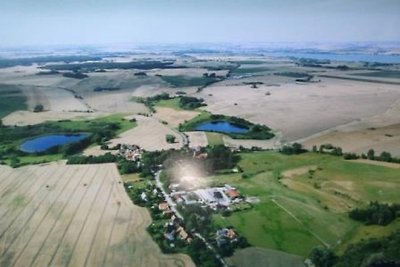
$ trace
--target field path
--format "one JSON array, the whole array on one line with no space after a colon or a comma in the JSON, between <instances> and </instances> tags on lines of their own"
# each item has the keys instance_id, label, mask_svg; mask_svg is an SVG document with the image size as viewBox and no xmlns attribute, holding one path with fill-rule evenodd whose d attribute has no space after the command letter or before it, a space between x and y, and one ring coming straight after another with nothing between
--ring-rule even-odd
<instances>
[{"instance_id":1,"label":"field path","mask_svg":"<svg viewBox=\"0 0 400 267\"><path fill-rule=\"evenodd\" d=\"M329 248L331 246L326 242L320 237L315 233L313 232L305 226L303 222L298 218L290 211L284 207L284 206L279 203L274 199L271 199L272 202L284 211L296 221L300 224L304 226L307 231L311 234L319 241L324 245Z\"/></svg>"}]
</instances>

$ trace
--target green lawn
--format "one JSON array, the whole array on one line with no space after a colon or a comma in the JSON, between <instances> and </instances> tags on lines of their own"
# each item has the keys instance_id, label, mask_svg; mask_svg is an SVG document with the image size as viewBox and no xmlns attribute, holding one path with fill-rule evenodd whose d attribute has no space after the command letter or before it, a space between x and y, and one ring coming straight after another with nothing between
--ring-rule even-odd
<instances>
[{"instance_id":1,"label":"green lawn","mask_svg":"<svg viewBox=\"0 0 400 267\"><path fill-rule=\"evenodd\" d=\"M157 102L156 101L155 107L165 107L172 108L172 109L180 111L183 110L185 110L180 107L180 99L181 98L178 97L174 98L166 100L161 100Z\"/></svg>"},{"instance_id":2,"label":"green lawn","mask_svg":"<svg viewBox=\"0 0 400 267\"><path fill-rule=\"evenodd\" d=\"M400 203L400 181L399 170L373 165L369 165L346 161L339 157L309 153L292 156L288 156L275 152L240 153L241 160L237 164L244 170L243 174L219 175L212 178L215 183L228 183L237 187L243 195L258 197L260 203L254 203L252 210L239 211L235 212L229 217L225 218L219 215L214 215L214 222L219 225L234 225L240 233L246 236L251 244L260 247L276 249L303 256L307 256L312 248L324 243L336 248L339 240L342 240L341 248L352 242L359 237L358 231L362 226L374 234L375 230L352 220L348 218L346 211L340 212L327 207L326 201L330 202L338 200L355 205L361 206L372 200L387 201ZM304 186L308 190L302 191L285 185L277 178L282 176L283 171L311 165L319 167L311 179L308 174L300 174L290 178ZM346 197L353 195L365 201L356 202ZM351 184L350 190L346 190L340 186L342 182ZM321 189L315 189L312 185L316 181L321 184ZM338 196L335 190L346 193ZM332 184L336 184L337 188L333 189ZM247 178L242 178L244 174Z\"/></svg>"},{"instance_id":3,"label":"green lawn","mask_svg":"<svg viewBox=\"0 0 400 267\"><path fill-rule=\"evenodd\" d=\"M27 105L26 103L27 99L26 97L18 87L13 85L0 85L0 119L15 111L20 110L25 110L27 109Z\"/></svg>"},{"instance_id":4,"label":"green lawn","mask_svg":"<svg viewBox=\"0 0 400 267\"><path fill-rule=\"evenodd\" d=\"M213 146L219 145L223 145L224 143L222 134L216 133L206 132L207 139L208 141L208 145Z\"/></svg>"}]
</instances>

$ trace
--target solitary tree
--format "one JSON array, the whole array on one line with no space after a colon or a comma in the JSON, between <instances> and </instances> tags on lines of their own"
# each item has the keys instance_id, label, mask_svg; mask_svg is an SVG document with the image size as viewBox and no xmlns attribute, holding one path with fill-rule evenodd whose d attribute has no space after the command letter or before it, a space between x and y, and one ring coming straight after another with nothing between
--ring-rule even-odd
<instances>
[{"instance_id":1,"label":"solitary tree","mask_svg":"<svg viewBox=\"0 0 400 267\"><path fill-rule=\"evenodd\" d=\"M373 149L370 149L367 153L367 155L368 159L373 160L374 160L375 156L375 153Z\"/></svg>"},{"instance_id":2,"label":"solitary tree","mask_svg":"<svg viewBox=\"0 0 400 267\"><path fill-rule=\"evenodd\" d=\"M36 112L41 112L45 109L44 108L42 104L39 104L35 106L33 111Z\"/></svg>"},{"instance_id":3,"label":"solitary tree","mask_svg":"<svg viewBox=\"0 0 400 267\"><path fill-rule=\"evenodd\" d=\"M392 161L392 158L390 153L389 152L385 152L385 151L381 153L379 158L380 158L381 161L389 162Z\"/></svg>"},{"instance_id":4,"label":"solitary tree","mask_svg":"<svg viewBox=\"0 0 400 267\"><path fill-rule=\"evenodd\" d=\"M166 136L166 141L169 143L175 143L176 139L176 137L174 135L168 134Z\"/></svg>"}]
</instances>

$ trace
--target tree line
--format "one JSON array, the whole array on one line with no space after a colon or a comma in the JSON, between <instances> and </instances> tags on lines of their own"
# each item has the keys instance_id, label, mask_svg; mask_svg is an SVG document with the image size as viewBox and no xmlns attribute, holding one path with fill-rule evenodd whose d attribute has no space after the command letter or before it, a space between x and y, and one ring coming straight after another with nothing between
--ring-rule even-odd
<instances>
[{"instance_id":1,"label":"tree line","mask_svg":"<svg viewBox=\"0 0 400 267\"><path fill-rule=\"evenodd\" d=\"M400 204L391 204L393 205L383 203L379 203L375 201L370 203L366 208L362 209L357 208L349 212L349 216L351 219L363 222L367 225L382 225L384 226L389 224L393 221L398 217L400 217Z\"/></svg>"},{"instance_id":2,"label":"tree line","mask_svg":"<svg viewBox=\"0 0 400 267\"><path fill-rule=\"evenodd\" d=\"M396 267L400 266L400 231L397 231L391 235L386 237L363 240L358 243L350 245L341 256L336 255L330 248L318 247L313 249L309 257L315 266L316 267L345 267L354 266L377 267Z\"/></svg>"}]
</instances>

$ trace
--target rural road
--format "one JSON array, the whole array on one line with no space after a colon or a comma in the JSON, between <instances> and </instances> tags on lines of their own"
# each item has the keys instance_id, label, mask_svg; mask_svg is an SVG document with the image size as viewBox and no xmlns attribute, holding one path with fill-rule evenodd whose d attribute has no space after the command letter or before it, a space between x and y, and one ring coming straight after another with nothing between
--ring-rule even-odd
<instances>
[{"instance_id":1,"label":"rural road","mask_svg":"<svg viewBox=\"0 0 400 267\"><path fill-rule=\"evenodd\" d=\"M164 197L171 209L176 215L178 217L183 220L184 220L183 216L181 214L176 208L176 204L165 190L163 184L160 180L160 177L161 171L158 171L155 175L156 182L156 186L161 190Z\"/></svg>"},{"instance_id":2,"label":"rural road","mask_svg":"<svg viewBox=\"0 0 400 267\"><path fill-rule=\"evenodd\" d=\"M171 209L176 215L178 217L184 221L184 217L182 215L176 208L176 204L165 190L163 186L163 184L160 179L161 170L155 174L156 185L162 192L164 196L164 197ZM221 262L222 266L227 267L229 267L221 256L216 250L200 233L196 232L195 231L194 235L203 241L208 248L214 253L216 258Z\"/></svg>"}]
</instances>

